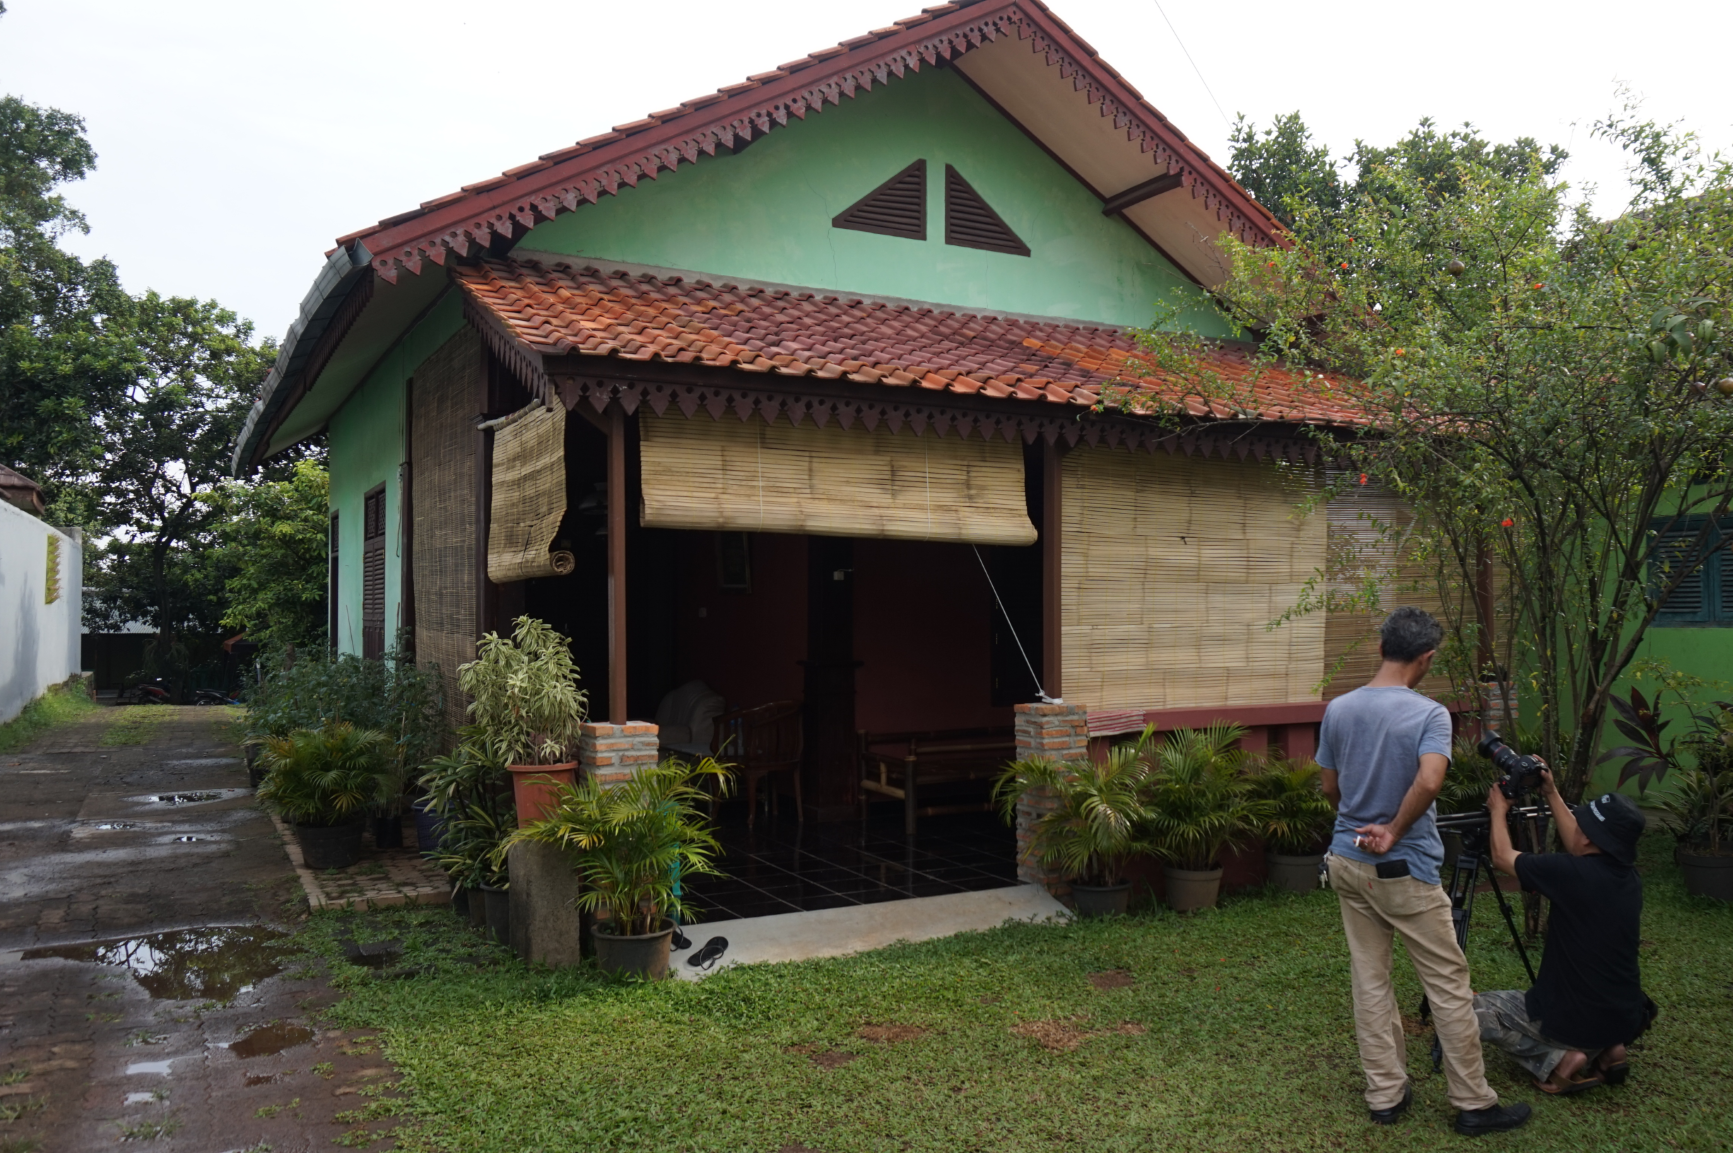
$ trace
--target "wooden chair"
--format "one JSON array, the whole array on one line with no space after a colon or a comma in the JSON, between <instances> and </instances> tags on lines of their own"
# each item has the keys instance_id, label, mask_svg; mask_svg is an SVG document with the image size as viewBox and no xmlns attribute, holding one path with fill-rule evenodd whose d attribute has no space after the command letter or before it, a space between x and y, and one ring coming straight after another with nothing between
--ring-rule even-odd
<instances>
[{"instance_id":1,"label":"wooden chair","mask_svg":"<svg viewBox=\"0 0 1733 1153\"><path fill-rule=\"evenodd\" d=\"M805 821L800 770L803 748L802 704L798 701L777 701L749 708L733 710L720 715L715 722L715 756L719 761L734 765L737 776L744 781L748 806L748 827L756 820L758 782L775 773L791 773L798 821ZM778 810L777 793L773 788L771 796L773 817Z\"/></svg>"},{"instance_id":2,"label":"wooden chair","mask_svg":"<svg viewBox=\"0 0 1733 1153\"><path fill-rule=\"evenodd\" d=\"M859 732L859 761L862 772L860 803L863 822L874 795L903 801L905 835L915 835L918 817L992 810L991 798L959 801L955 794L995 778L1007 762L1015 758L1014 729L1006 727L933 731L880 733ZM940 788L952 795L950 804L921 804L923 791Z\"/></svg>"}]
</instances>

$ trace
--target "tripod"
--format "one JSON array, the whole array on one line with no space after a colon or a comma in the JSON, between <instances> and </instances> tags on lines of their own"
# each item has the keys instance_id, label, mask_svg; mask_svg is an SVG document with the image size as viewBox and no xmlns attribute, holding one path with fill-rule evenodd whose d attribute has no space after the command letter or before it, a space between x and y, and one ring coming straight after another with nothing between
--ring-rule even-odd
<instances>
[{"instance_id":1,"label":"tripod","mask_svg":"<svg viewBox=\"0 0 1733 1153\"><path fill-rule=\"evenodd\" d=\"M1451 915L1457 943L1465 954L1475 897L1483 865L1512 940L1532 985L1537 977L1508 902L1487 855L1490 838L1490 813L1484 809L1476 813L1454 814L1436 818L1440 835L1455 831L1461 839L1461 851L1454 862L1447 890L1451 903ZM1544 840L1549 811L1543 804L1510 809L1509 817L1523 834L1524 851L1538 851ZM1435 1031L1431 1051L1435 1072L1442 1066L1442 1048ZM1423 995L1419 1009L1422 1021L1430 1021L1430 1000Z\"/></svg>"}]
</instances>

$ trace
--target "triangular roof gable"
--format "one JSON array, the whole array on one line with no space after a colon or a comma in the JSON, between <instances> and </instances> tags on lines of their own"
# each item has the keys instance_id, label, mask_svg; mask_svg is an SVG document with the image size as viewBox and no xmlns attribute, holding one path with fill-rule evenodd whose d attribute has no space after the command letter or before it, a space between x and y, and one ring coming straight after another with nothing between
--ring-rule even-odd
<instances>
[{"instance_id":1,"label":"triangular roof gable","mask_svg":"<svg viewBox=\"0 0 1733 1153\"><path fill-rule=\"evenodd\" d=\"M1125 215L1200 283L1215 283L1221 271L1208 239L1225 230L1251 243L1282 243L1279 224L1257 203L1038 0L965 0L928 9L912 17L558 151L340 239L356 257L365 254L380 277L394 283L402 270L420 273L423 261L503 251L536 225L687 163L694 163L856 95L943 61L957 65L985 95L1107 203L1168 176L1174 185L1164 198L1125 207Z\"/></svg>"}]
</instances>

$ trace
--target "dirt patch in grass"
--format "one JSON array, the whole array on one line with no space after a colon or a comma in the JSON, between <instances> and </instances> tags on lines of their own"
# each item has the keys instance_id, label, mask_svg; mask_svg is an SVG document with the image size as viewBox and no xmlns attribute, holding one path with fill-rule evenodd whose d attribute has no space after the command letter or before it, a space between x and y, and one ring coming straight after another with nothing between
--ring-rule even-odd
<instances>
[{"instance_id":1,"label":"dirt patch in grass","mask_svg":"<svg viewBox=\"0 0 1733 1153\"><path fill-rule=\"evenodd\" d=\"M1419 1016L1411 1014L1402 1014L1402 1024L1404 1033L1410 1036L1417 1036L1426 1032L1428 1027Z\"/></svg>"},{"instance_id":2,"label":"dirt patch in grass","mask_svg":"<svg viewBox=\"0 0 1733 1153\"><path fill-rule=\"evenodd\" d=\"M1023 1022L1012 1027L1013 1034L1034 1040L1051 1052L1074 1052L1085 1041L1093 1037L1116 1034L1125 1035L1141 1035L1147 1032L1146 1026L1129 1022L1094 1030L1082 1028L1077 1018Z\"/></svg>"},{"instance_id":3,"label":"dirt patch in grass","mask_svg":"<svg viewBox=\"0 0 1733 1153\"><path fill-rule=\"evenodd\" d=\"M891 1024L889 1025L866 1025L856 1030L856 1036L868 1041L880 1043L895 1043L915 1039L925 1034L925 1028L908 1025Z\"/></svg>"},{"instance_id":4,"label":"dirt patch in grass","mask_svg":"<svg viewBox=\"0 0 1733 1153\"><path fill-rule=\"evenodd\" d=\"M814 1064L824 1069L833 1069L858 1059L856 1054L841 1051L821 1050L811 1045L797 1045L788 1047L784 1051L793 1055L805 1056Z\"/></svg>"},{"instance_id":5,"label":"dirt patch in grass","mask_svg":"<svg viewBox=\"0 0 1733 1153\"><path fill-rule=\"evenodd\" d=\"M1098 990L1104 990L1126 988L1135 984L1135 980L1128 970L1121 969L1091 973L1088 978L1091 985Z\"/></svg>"}]
</instances>

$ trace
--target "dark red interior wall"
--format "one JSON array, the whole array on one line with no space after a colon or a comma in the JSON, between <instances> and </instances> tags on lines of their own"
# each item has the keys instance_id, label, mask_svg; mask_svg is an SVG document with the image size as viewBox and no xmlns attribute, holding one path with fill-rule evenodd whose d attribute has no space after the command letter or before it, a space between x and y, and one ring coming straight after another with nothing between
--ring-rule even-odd
<instances>
[{"instance_id":1,"label":"dark red interior wall","mask_svg":"<svg viewBox=\"0 0 1733 1153\"><path fill-rule=\"evenodd\" d=\"M1013 709L992 707L990 654L993 599L980 566L968 545L879 539L855 541L855 655L863 663L857 674L856 726L874 732L1010 725Z\"/></svg>"},{"instance_id":2,"label":"dark red interior wall","mask_svg":"<svg viewBox=\"0 0 1733 1153\"><path fill-rule=\"evenodd\" d=\"M682 594L676 607L679 683L698 677L724 696L730 708L749 707L777 700L800 699L803 694L803 669L799 663L805 656L807 615L806 537L778 534L750 534L751 591L722 590L719 583L714 532L678 533Z\"/></svg>"}]
</instances>

